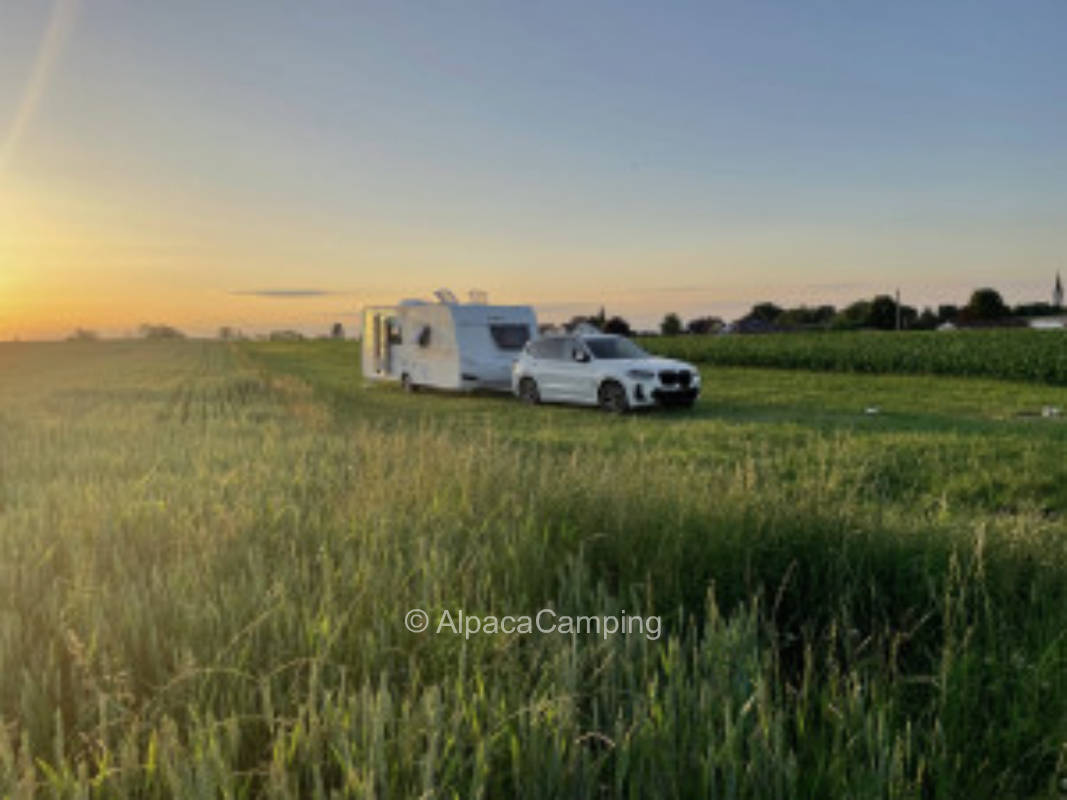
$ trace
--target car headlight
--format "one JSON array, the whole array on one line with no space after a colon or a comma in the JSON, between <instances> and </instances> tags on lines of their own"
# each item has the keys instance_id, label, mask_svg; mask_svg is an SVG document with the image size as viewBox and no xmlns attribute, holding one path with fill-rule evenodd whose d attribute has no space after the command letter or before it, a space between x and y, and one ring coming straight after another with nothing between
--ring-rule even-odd
<instances>
[{"instance_id":1,"label":"car headlight","mask_svg":"<svg viewBox=\"0 0 1067 800\"><path fill-rule=\"evenodd\" d=\"M632 369L627 372L627 376L635 380L650 380L655 377L655 373L651 371L638 369Z\"/></svg>"}]
</instances>

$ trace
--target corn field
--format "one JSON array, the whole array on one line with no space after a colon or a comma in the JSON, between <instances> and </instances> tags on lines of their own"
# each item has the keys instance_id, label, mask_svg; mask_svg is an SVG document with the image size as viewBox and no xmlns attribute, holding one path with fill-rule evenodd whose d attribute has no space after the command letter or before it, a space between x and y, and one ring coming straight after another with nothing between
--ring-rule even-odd
<instances>
[{"instance_id":1,"label":"corn field","mask_svg":"<svg viewBox=\"0 0 1067 800\"><path fill-rule=\"evenodd\" d=\"M880 332L876 331L739 335L700 335L647 338L641 343L655 353L710 365L754 366L868 373L920 373L961 376L976 376L1067 385L1067 332L1005 329L991 330L912 332Z\"/></svg>"}]
</instances>

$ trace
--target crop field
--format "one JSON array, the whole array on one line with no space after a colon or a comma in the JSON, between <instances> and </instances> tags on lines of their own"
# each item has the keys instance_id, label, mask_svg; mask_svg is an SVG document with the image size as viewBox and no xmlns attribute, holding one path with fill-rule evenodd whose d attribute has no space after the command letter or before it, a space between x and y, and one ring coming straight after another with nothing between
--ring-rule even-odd
<instances>
[{"instance_id":1,"label":"crop field","mask_svg":"<svg viewBox=\"0 0 1067 800\"><path fill-rule=\"evenodd\" d=\"M1067 406L1067 362L1043 349L1057 334L1028 334L1035 368L1012 368L1016 334L995 334L984 354L963 343L960 370L945 370L926 336L902 336L927 348L925 372L982 372L983 359L1024 382L976 377L856 374L914 367L886 336L821 337L837 355L817 356L814 337L659 341L665 349L702 363L705 394L692 411L613 416L586 409L523 406L506 397L415 393L361 383L356 345L350 342L223 343L190 341L0 344L0 796L564 798L999 798L1055 796L1067 757L1067 420L1040 410ZM660 617L658 634L410 632L404 618L417 607L435 621L444 613ZM786 355L759 363L810 371L721 365L779 348Z\"/></svg>"},{"instance_id":2,"label":"crop field","mask_svg":"<svg viewBox=\"0 0 1067 800\"><path fill-rule=\"evenodd\" d=\"M870 373L922 373L964 376L980 376L1067 385L1067 333L1054 330L1003 329L983 330L883 332L877 331L770 334L754 335L658 337L644 340L642 344L658 353L710 365L753 366Z\"/></svg>"}]
</instances>

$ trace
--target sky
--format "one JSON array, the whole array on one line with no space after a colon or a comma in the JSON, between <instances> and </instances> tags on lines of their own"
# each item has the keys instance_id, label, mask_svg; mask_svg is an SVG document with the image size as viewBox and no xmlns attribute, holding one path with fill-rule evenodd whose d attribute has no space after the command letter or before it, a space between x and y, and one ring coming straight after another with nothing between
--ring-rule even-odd
<instances>
[{"instance_id":1,"label":"sky","mask_svg":"<svg viewBox=\"0 0 1067 800\"><path fill-rule=\"evenodd\" d=\"M1063 2L670 2L412 1L131 3L114 0L0 0L0 339L62 338L78 326L120 336L146 322L165 323L202 335L228 324L252 333L283 327L323 333L335 320L354 330L362 305L430 295L437 287L486 290L493 302L532 303L546 322L604 308L650 328L665 314L738 316L755 302L838 304L898 288L908 303L963 302L974 287L993 285L1011 302L1047 299L1056 270L1067 270L1067 5Z\"/></svg>"}]
</instances>

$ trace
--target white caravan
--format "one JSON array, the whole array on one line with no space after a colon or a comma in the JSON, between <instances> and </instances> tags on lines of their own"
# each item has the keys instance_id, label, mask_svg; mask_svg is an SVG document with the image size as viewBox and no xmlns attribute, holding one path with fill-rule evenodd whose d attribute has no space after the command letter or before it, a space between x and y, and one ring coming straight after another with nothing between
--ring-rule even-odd
<instances>
[{"instance_id":1,"label":"white caravan","mask_svg":"<svg viewBox=\"0 0 1067 800\"><path fill-rule=\"evenodd\" d=\"M455 390L488 389L510 391L512 365L528 340L537 335L536 315L531 307L489 305L483 292L471 292L471 302L461 304L449 290L437 290L437 302L406 300L394 307L366 307L363 312L362 343L362 372L366 379L399 381L406 389L413 390L421 386Z\"/></svg>"}]
</instances>

